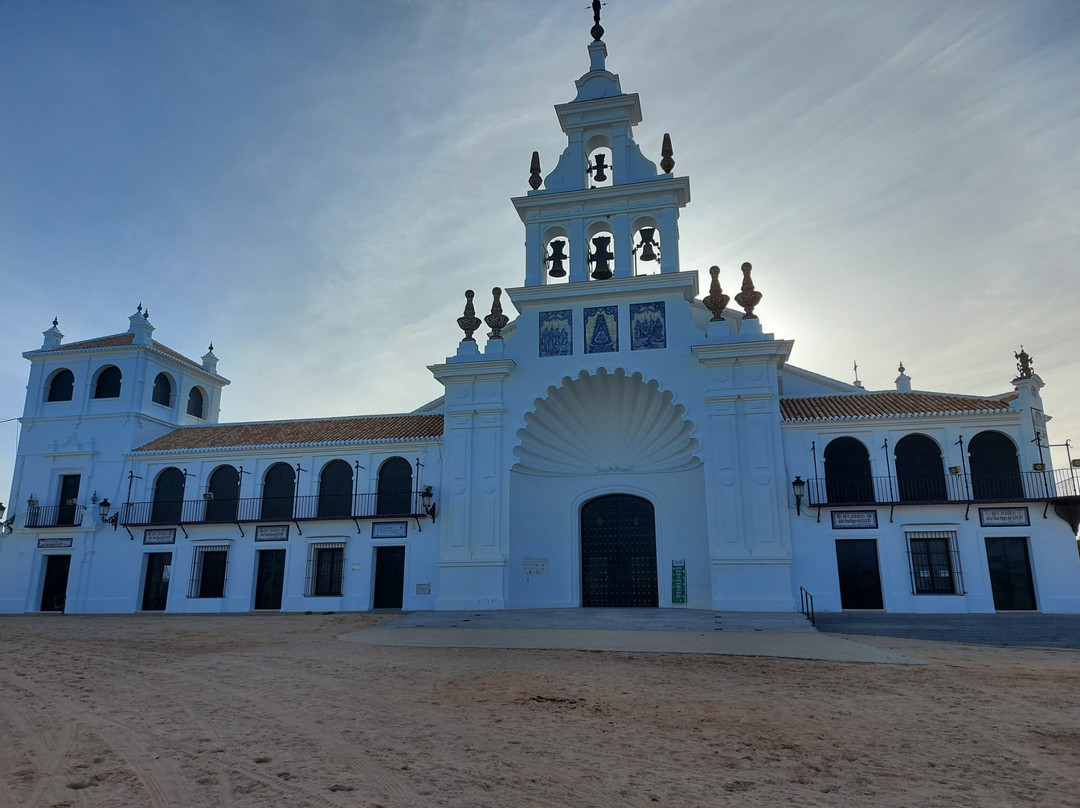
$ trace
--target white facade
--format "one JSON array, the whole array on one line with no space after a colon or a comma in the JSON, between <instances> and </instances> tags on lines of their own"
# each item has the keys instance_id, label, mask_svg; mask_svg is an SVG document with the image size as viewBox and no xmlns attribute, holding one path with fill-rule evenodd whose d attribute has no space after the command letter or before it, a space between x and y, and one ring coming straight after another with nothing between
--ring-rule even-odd
<instances>
[{"instance_id":1,"label":"white facade","mask_svg":"<svg viewBox=\"0 0 1080 808\"><path fill-rule=\"evenodd\" d=\"M1080 568L1075 539L1076 487L1072 469L1052 469L1037 377L1023 361L1009 393L994 398L915 392L902 369L896 391L873 393L786 364L793 343L762 330L751 284L737 298L746 311L724 309L718 288L701 302L696 272L680 271L678 214L690 200L689 180L647 159L632 138L641 105L606 68L606 45L594 40L575 100L555 108L568 144L546 181L534 170L533 190L513 201L525 228L524 285L505 291L519 314L510 322L461 318L467 337L445 361L429 366L446 395L411 414L244 424L217 424L224 380L212 351L195 363L152 341L148 316L136 311L125 333L66 345L55 323L41 349L26 352L31 368L13 487L0 546L0 612L81 612L532 608L613 605L792 611L808 591L819 610L874 608L905 612L1080 611ZM119 390L98 381L110 365L120 372ZM492 330L482 350L470 334ZM807 483L798 500L793 480Z\"/></svg>"}]
</instances>

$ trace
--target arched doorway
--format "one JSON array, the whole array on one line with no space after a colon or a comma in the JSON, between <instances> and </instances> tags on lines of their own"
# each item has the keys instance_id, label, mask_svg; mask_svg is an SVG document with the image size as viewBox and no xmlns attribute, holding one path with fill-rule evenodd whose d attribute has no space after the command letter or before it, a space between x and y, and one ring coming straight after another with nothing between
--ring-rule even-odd
<instances>
[{"instance_id":1,"label":"arched doorway","mask_svg":"<svg viewBox=\"0 0 1080 808\"><path fill-rule=\"evenodd\" d=\"M657 560L654 507L648 500L627 494L612 494L587 501L581 511L582 607L658 607Z\"/></svg>"}]
</instances>

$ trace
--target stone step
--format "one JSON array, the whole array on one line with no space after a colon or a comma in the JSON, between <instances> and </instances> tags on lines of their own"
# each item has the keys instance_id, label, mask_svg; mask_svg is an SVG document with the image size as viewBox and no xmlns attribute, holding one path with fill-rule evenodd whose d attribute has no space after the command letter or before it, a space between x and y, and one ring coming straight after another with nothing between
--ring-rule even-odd
<instances>
[{"instance_id":1,"label":"stone step","mask_svg":"<svg viewBox=\"0 0 1080 808\"><path fill-rule=\"evenodd\" d=\"M1080 648L1080 615L1046 615L1038 613L1015 613L946 615L870 613L840 613L830 612L817 615L817 626L822 632L886 636L965 643Z\"/></svg>"}]
</instances>

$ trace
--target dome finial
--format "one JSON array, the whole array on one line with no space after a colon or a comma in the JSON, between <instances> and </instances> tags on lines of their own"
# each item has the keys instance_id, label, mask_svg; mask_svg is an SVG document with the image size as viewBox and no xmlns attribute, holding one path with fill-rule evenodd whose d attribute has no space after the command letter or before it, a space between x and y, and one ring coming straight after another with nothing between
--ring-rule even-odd
<instances>
[{"instance_id":1,"label":"dome finial","mask_svg":"<svg viewBox=\"0 0 1080 808\"><path fill-rule=\"evenodd\" d=\"M600 23L601 6L607 3L601 3L600 0L593 0L591 5L593 12L594 24L590 32L593 37L594 41L600 41L604 33L604 29Z\"/></svg>"}]
</instances>

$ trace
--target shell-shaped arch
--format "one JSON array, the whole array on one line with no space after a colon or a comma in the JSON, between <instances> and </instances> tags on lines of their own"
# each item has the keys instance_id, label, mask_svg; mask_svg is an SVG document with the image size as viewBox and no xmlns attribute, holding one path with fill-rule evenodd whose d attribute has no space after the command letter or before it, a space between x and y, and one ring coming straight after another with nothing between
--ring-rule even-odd
<instances>
[{"instance_id":1,"label":"shell-shaped arch","mask_svg":"<svg viewBox=\"0 0 1080 808\"><path fill-rule=\"evenodd\" d=\"M515 470L541 474L580 475L614 472L651 473L677 471L699 466L701 462L694 455L700 444L690 436L694 424L684 419L685 407L672 404L673 393L660 390L656 380L646 382L640 373L629 375L620 368L611 373L601 368L595 375L583 370L577 378L564 377L561 386L548 388L546 397L535 401L535 410L525 415L526 427L516 433L521 444L514 450L518 460Z\"/></svg>"}]
</instances>

